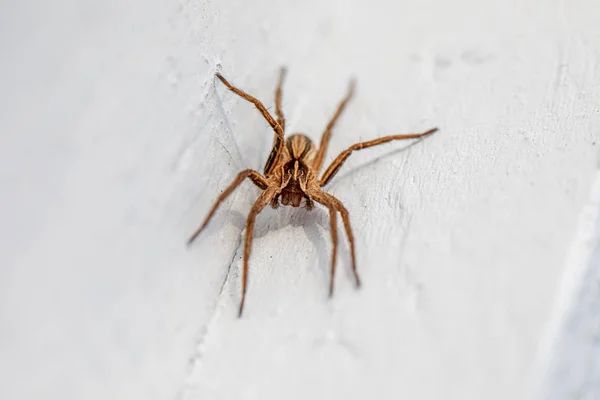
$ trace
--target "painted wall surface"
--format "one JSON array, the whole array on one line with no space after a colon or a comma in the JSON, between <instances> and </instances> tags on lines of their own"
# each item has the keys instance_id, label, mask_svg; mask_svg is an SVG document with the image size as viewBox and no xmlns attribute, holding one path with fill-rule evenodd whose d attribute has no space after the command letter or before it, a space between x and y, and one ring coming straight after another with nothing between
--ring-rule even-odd
<instances>
[{"instance_id":1,"label":"painted wall surface","mask_svg":"<svg viewBox=\"0 0 600 400\"><path fill-rule=\"evenodd\" d=\"M172 1L4 1L0 6L0 365L1 399L305 399L310 398L377 399L527 399L552 350L570 351L569 346L552 346L557 299L582 210L590 205L590 189L596 176L600 126L600 3L594 0L558 1L382 1ZM236 318L245 217L259 190L246 182L221 208L203 235L188 249L185 244L219 194L241 168L262 168L273 139L272 131L252 106L228 91L214 77L216 70L273 109L273 92L280 65L289 67L283 102L289 132L304 132L316 142L353 76L358 80L355 96L334 131L327 162L351 144L389 134L419 132L438 125L440 132L417 143L395 143L353 154L327 189L347 205L355 233L362 289L353 288L345 236L341 236L335 297L327 299L331 244L326 211L283 208L261 212L256 224L245 316Z\"/></svg>"}]
</instances>

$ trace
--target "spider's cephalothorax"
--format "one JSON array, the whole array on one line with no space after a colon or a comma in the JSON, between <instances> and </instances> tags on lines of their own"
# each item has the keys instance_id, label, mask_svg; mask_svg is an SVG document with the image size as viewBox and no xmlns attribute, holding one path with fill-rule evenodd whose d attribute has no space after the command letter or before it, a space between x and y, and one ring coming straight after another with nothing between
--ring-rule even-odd
<instances>
[{"instance_id":1,"label":"spider's cephalothorax","mask_svg":"<svg viewBox=\"0 0 600 400\"><path fill-rule=\"evenodd\" d=\"M235 179L218 197L202 224L189 239L188 243L192 242L205 227L215 212L219 204L242 182L247 178L262 190L250 211L247 220L244 248L242 282L242 292L238 316L242 315L247 285L248 265L256 215L269 203L274 209L281 205L299 207L304 199L306 208L312 209L315 201L328 208L330 220L332 243L332 257L330 275L329 296L333 294L337 244L337 212L341 215L350 246L352 269L357 287L361 285L357 272L353 233L350 225L349 214L342 202L322 189L335 175L352 152L395 140L420 138L435 132L437 128L431 129L423 133L385 136L378 139L357 143L340 153L322 174L320 178L318 176L324 161L331 135L331 131L353 93L354 83L351 82L348 92L338 107L322 135L319 147L315 148L313 142L304 134L294 134L285 139L285 119L281 110L282 85L286 70L282 68L275 94L275 110L276 120L259 100L232 85L221 75L217 73L217 78L230 90L256 106L275 132L273 146L264 168L264 175L252 169L247 169L240 172Z\"/></svg>"}]
</instances>

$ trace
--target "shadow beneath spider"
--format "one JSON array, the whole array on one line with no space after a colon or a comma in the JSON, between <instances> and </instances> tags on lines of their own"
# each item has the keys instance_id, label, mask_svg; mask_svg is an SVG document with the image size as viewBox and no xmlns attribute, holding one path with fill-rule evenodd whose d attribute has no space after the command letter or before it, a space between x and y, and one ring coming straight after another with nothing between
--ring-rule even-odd
<instances>
[{"instance_id":1,"label":"shadow beneath spider","mask_svg":"<svg viewBox=\"0 0 600 400\"><path fill-rule=\"evenodd\" d=\"M322 286L326 292L329 285L329 274L331 252L330 251L332 244L327 245L323 232L330 229L329 222L328 224L329 218L327 217L328 211L321 209L314 209L311 211L306 211L307 217L305 221L302 225L305 234L316 251L318 258L318 268L320 271L324 282ZM327 221L324 226L323 215L325 215ZM317 228L317 224L324 228L320 230ZM328 234L328 240L330 237Z\"/></svg>"},{"instance_id":2,"label":"shadow beneath spider","mask_svg":"<svg viewBox=\"0 0 600 400\"><path fill-rule=\"evenodd\" d=\"M325 292L328 288L329 282L331 259L331 246L330 231L329 218L327 209L316 204L312 210L282 206L277 209L271 209L269 205L259 215L255 224L254 229L253 241L265 236L270 232L274 232L288 226L297 227L301 227L312 246L316 251L318 260L317 265L323 278L323 288ZM228 218L234 226L240 229L242 236L240 246L242 249L245 238L246 216L238 211L230 211ZM338 231L338 243L343 239ZM302 260L299 256L298 261Z\"/></svg>"}]
</instances>

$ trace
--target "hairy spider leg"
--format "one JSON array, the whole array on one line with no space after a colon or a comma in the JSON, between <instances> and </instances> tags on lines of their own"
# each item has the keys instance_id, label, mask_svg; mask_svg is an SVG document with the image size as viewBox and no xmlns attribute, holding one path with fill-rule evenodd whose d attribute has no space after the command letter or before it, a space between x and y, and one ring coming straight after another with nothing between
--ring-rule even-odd
<instances>
[{"instance_id":1,"label":"hairy spider leg","mask_svg":"<svg viewBox=\"0 0 600 400\"><path fill-rule=\"evenodd\" d=\"M253 103L275 132L275 137L274 146L265 166L264 174L268 176L271 172L273 166L277 164L278 159L280 158L284 143L284 131L282 127L271 115L261 101L229 83L219 72L216 76L228 89L249 102Z\"/></svg>"},{"instance_id":2,"label":"hairy spider leg","mask_svg":"<svg viewBox=\"0 0 600 400\"><path fill-rule=\"evenodd\" d=\"M282 88L285 76L286 76L287 70L285 67L281 67L278 82L275 93L275 105L277 120L278 123L281 127L284 133L285 131L285 118L282 109Z\"/></svg>"},{"instance_id":3,"label":"hairy spider leg","mask_svg":"<svg viewBox=\"0 0 600 400\"><path fill-rule=\"evenodd\" d=\"M251 169L247 169L238 173L238 174L231 184L219 195L208 214L200 226L189 238L187 244L191 244L206 226L216 211L221 202L225 200L247 177L258 187L263 190L267 189L268 185L267 180L257 171Z\"/></svg>"},{"instance_id":4,"label":"hairy spider leg","mask_svg":"<svg viewBox=\"0 0 600 400\"><path fill-rule=\"evenodd\" d=\"M247 288L248 270L248 263L250 255L253 235L253 230L256 217L259 212L264 209L274 196L280 192L280 188L269 188L260 194L253 205L247 217L245 241L244 246L242 281L242 290L240 303L238 317L242 316Z\"/></svg>"},{"instance_id":5,"label":"hairy spider leg","mask_svg":"<svg viewBox=\"0 0 600 400\"><path fill-rule=\"evenodd\" d=\"M313 190L309 190L307 194L314 200L328 208L330 219L330 226L332 241L332 250L330 276L329 298L333 295L336 263L338 238L337 233L337 228L336 207L334 202L328 197L326 193L319 189L315 189Z\"/></svg>"},{"instance_id":6,"label":"hairy spider leg","mask_svg":"<svg viewBox=\"0 0 600 400\"><path fill-rule=\"evenodd\" d=\"M415 134L391 135L368 141L354 144L347 149L340 153L328 167L323 174L320 180L320 185L325 186L335 175L343 164L353 151L368 148L395 140L414 139L423 137L436 132L439 128L433 128L423 133Z\"/></svg>"},{"instance_id":7,"label":"hairy spider leg","mask_svg":"<svg viewBox=\"0 0 600 400\"><path fill-rule=\"evenodd\" d=\"M351 80L349 84L347 93L346 95L339 104L334 114L328 123L321 137L319 147L312 166L316 175L318 174L321 168L327 153L329 143L331 136L332 130L347 104L353 96L355 85L355 81Z\"/></svg>"},{"instance_id":8,"label":"hairy spider leg","mask_svg":"<svg viewBox=\"0 0 600 400\"><path fill-rule=\"evenodd\" d=\"M285 133L285 118L282 109L282 88L285 76L287 71L285 67L281 67L278 81L275 93L275 110L278 124L281 126L283 132ZM274 137L271 151L268 157L263 170L264 173L267 177L273 173L273 168L275 167L281 156L281 151L283 151L283 140L276 134Z\"/></svg>"},{"instance_id":9,"label":"hairy spider leg","mask_svg":"<svg viewBox=\"0 0 600 400\"><path fill-rule=\"evenodd\" d=\"M350 246L351 258L352 271L355 279L356 286L360 288L361 282L357 272L355 250L354 238L352 229L350 223L349 213L341 201L332 195L328 193L324 192L328 198L332 199L331 200L339 211L341 215Z\"/></svg>"}]
</instances>

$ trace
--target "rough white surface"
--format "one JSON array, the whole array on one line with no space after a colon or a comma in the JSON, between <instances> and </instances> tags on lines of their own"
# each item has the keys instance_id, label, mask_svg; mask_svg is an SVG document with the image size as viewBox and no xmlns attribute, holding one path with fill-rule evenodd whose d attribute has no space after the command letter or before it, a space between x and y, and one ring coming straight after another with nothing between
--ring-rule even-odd
<instances>
[{"instance_id":1,"label":"rough white surface","mask_svg":"<svg viewBox=\"0 0 600 400\"><path fill-rule=\"evenodd\" d=\"M2 399L304 399L308 398L523 399L530 394L536 355L549 320L568 251L595 175L600 115L600 7L597 1L307 1L59 1L4 2L0 7L0 88L0 370ZM258 192L247 183L227 202L195 245L186 250L185 239L199 224L219 191L244 167L262 168L273 135L256 111L213 80L218 67L234 83L271 105L277 69L282 63L290 67L283 98L289 128L317 139L353 75L359 80L356 96L334 132L329 157L358 140L440 126L441 132L413 146L395 144L355 154L327 189L347 204L355 230L359 268L365 287L355 291L348 273L348 247L342 245L335 298L326 300L330 243L325 211L267 210L258 217L245 317L238 321L240 243L245 215Z\"/></svg>"},{"instance_id":2,"label":"rough white surface","mask_svg":"<svg viewBox=\"0 0 600 400\"><path fill-rule=\"evenodd\" d=\"M581 211L577 231L567 257L567 261L553 313L553 317L547 328L545 347L541 347L538 359L539 367L538 395L540 399L568 399L572 398L590 400L596 399L600 394L600 317L597 312L600 307L600 173L597 173L591 189L589 202Z\"/></svg>"}]
</instances>

